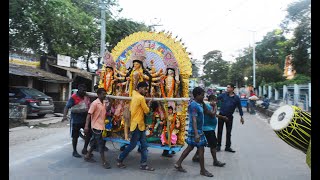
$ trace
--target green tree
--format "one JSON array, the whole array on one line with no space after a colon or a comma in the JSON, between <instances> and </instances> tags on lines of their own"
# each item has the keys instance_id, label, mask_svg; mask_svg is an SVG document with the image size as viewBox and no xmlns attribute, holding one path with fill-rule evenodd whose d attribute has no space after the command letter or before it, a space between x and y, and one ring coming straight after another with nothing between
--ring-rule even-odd
<instances>
[{"instance_id":1,"label":"green tree","mask_svg":"<svg viewBox=\"0 0 320 180\"><path fill-rule=\"evenodd\" d=\"M33 50L40 49L41 43L40 33L37 32L38 26L34 23L32 13L33 9L38 9L40 8L39 4L31 0L10 0L9 3L9 50L24 50L30 48Z\"/></svg>"},{"instance_id":2,"label":"green tree","mask_svg":"<svg viewBox=\"0 0 320 180\"><path fill-rule=\"evenodd\" d=\"M262 40L262 41L258 42L256 46L256 61L265 64L273 63L271 64L278 64L282 67L286 56L291 53L290 52L289 41L285 38L284 33L281 29L276 29L272 31L267 33Z\"/></svg>"},{"instance_id":3,"label":"green tree","mask_svg":"<svg viewBox=\"0 0 320 180\"><path fill-rule=\"evenodd\" d=\"M46 54L52 56L59 54L68 55L75 59L83 57L88 69L89 60L92 55L99 55L100 43L100 9L96 0L48 0L44 1L24 0L9 0L9 50L26 50L30 49L39 54ZM125 19L115 19L109 9L113 7L118 7L117 0L108 0L106 3L107 12L105 21L107 21L106 40L111 45L107 48L111 48L124 37L134 32L149 29L143 23L139 23Z\"/></svg>"},{"instance_id":4,"label":"green tree","mask_svg":"<svg viewBox=\"0 0 320 180\"><path fill-rule=\"evenodd\" d=\"M284 20L282 24L283 29L289 32L293 29L289 26L296 23L297 25L293 30L294 38L292 39L293 43L293 64L295 69L298 74L303 74L311 77L311 0L300 0L289 5L287 9L288 14Z\"/></svg>"},{"instance_id":5,"label":"green tree","mask_svg":"<svg viewBox=\"0 0 320 180\"><path fill-rule=\"evenodd\" d=\"M199 76L199 61L196 59L191 59L192 67L192 73L191 77L194 78L198 78Z\"/></svg>"},{"instance_id":6,"label":"green tree","mask_svg":"<svg viewBox=\"0 0 320 180\"><path fill-rule=\"evenodd\" d=\"M231 64L228 76L229 81L240 87L246 83L244 79L244 77L248 77L252 76L252 72L248 73L249 74L244 74L245 69L252 66L252 58L249 57L247 53L246 55L239 57L236 58L236 62L235 62ZM247 51L250 49L244 49Z\"/></svg>"},{"instance_id":7,"label":"green tree","mask_svg":"<svg viewBox=\"0 0 320 180\"><path fill-rule=\"evenodd\" d=\"M257 88L258 86L263 84L263 81L267 83L273 83L283 81L286 79L283 76L283 72L282 68L280 68L278 64L258 64L256 70L256 84ZM252 67L248 67L245 73L246 75L248 72L252 72ZM248 81L251 82L252 82L252 78L251 76L247 76L249 77Z\"/></svg>"},{"instance_id":8,"label":"green tree","mask_svg":"<svg viewBox=\"0 0 320 180\"><path fill-rule=\"evenodd\" d=\"M311 18L310 14L311 10L310 0L300 0L289 5L287 9L288 14L281 24L282 30L276 29L266 34L261 42L257 42L256 51L256 60L258 65L256 68L256 86L258 86L262 83L270 83L274 82L285 81L282 75L286 56L292 54L293 56L293 64L297 74L300 74L310 76L311 72ZM237 62L231 66L229 77L234 83L238 82L240 84L244 76L249 77L248 82L252 82L252 62L252 48L244 48L240 56L236 58ZM286 39L284 34L293 32L293 39ZM249 62L241 66L237 64L240 61ZM297 25L293 29L292 25Z\"/></svg>"},{"instance_id":9,"label":"green tree","mask_svg":"<svg viewBox=\"0 0 320 180\"><path fill-rule=\"evenodd\" d=\"M152 29L143 23L136 22L129 19L123 18L116 20L111 17L110 16L110 20L108 22L108 26L105 28L107 29L106 31L107 35L106 36L107 42L109 42L109 48L108 46L109 51L116 46L118 42L119 42L124 38L135 32L144 31L149 31Z\"/></svg>"},{"instance_id":10,"label":"green tree","mask_svg":"<svg viewBox=\"0 0 320 180\"><path fill-rule=\"evenodd\" d=\"M55 56L59 53L71 56L75 58L81 56L83 50L81 44L87 41L92 41L92 38L87 38L87 35L90 34L94 27L94 23L91 17L86 14L73 5L71 1L67 0L30 1L23 2L19 0L11 0L9 8L10 11L9 16L9 26L10 30L9 35L11 42L10 47L16 47L16 44L22 45L22 48L30 48L34 51L40 53L45 52L49 55ZM19 14L18 18L15 14ZM23 7L19 5L24 4Z\"/></svg>"},{"instance_id":11,"label":"green tree","mask_svg":"<svg viewBox=\"0 0 320 180\"><path fill-rule=\"evenodd\" d=\"M217 50L214 50L209 52L203 56L204 62L204 73L205 75L201 78L206 81L206 86L209 82L209 84L213 83L214 84L227 85L227 84L229 80L228 79L229 63L226 61L222 59L222 55L221 51Z\"/></svg>"}]
</instances>

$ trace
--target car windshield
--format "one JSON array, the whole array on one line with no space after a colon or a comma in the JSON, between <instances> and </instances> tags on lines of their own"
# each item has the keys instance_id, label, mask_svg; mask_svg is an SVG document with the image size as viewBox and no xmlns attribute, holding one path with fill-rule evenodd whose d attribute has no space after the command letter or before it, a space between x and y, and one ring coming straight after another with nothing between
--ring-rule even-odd
<instances>
[{"instance_id":1,"label":"car windshield","mask_svg":"<svg viewBox=\"0 0 320 180\"><path fill-rule=\"evenodd\" d=\"M31 96L48 96L43 93L35 89L24 88L20 90L24 91L23 92Z\"/></svg>"}]
</instances>

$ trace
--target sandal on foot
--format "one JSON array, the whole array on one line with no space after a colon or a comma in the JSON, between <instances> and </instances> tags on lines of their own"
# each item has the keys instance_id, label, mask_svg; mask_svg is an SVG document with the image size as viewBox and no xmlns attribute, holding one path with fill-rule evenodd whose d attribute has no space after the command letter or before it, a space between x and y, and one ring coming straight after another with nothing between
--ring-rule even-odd
<instances>
[{"instance_id":1,"label":"sandal on foot","mask_svg":"<svg viewBox=\"0 0 320 180\"><path fill-rule=\"evenodd\" d=\"M147 166L149 165L141 165L140 168L142 170L153 171L156 170L152 167Z\"/></svg>"},{"instance_id":2,"label":"sandal on foot","mask_svg":"<svg viewBox=\"0 0 320 180\"><path fill-rule=\"evenodd\" d=\"M94 159L90 157L88 158L84 157L84 160L87 162L93 163L97 161L95 160Z\"/></svg>"},{"instance_id":3,"label":"sandal on foot","mask_svg":"<svg viewBox=\"0 0 320 180\"><path fill-rule=\"evenodd\" d=\"M177 171L185 173L187 172L182 166L178 166L176 163L174 166Z\"/></svg>"},{"instance_id":4,"label":"sandal on foot","mask_svg":"<svg viewBox=\"0 0 320 180\"><path fill-rule=\"evenodd\" d=\"M86 155L88 151L84 149L82 151L83 156L84 155Z\"/></svg>"},{"instance_id":5,"label":"sandal on foot","mask_svg":"<svg viewBox=\"0 0 320 180\"><path fill-rule=\"evenodd\" d=\"M117 160L117 167L122 169L127 167L118 159Z\"/></svg>"},{"instance_id":6,"label":"sandal on foot","mask_svg":"<svg viewBox=\"0 0 320 180\"><path fill-rule=\"evenodd\" d=\"M202 175L208 177L213 177L214 175L209 172L207 170L203 172L201 171L200 170L200 175Z\"/></svg>"},{"instance_id":7,"label":"sandal on foot","mask_svg":"<svg viewBox=\"0 0 320 180\"><path fill-rule=\"evenodd\" d=\"M111 167L111 166L108 162L104 162L103 165L104 168L106 169L110 169Z\"/></svg>"},{"instance_id":8,"label":"sandal on foot","mask_svg":"<svg viewBox=\"0 0 320 180\"><path fill-rule=\"evenodd\" d=\"M223 163L219 161L217 161L213 163L213 166L222 167L227 163Z\"/></svg>"},{"instance_id":9,"label":"sandal on foot","mask_svg":"<svg viewBox=\"0 0 320 180\"><path fill-rule=\"evenodd\" d=\"M88 151L82 150L82 154L85 155L89 152ZM91 152L90 157L93 157L93 153L92 154Z\"/></svg>"},{"instance_id":10,"label":"sandal on foot","mask_svg":"<svg viewBox=\"0 0 320 180\"><path fill-rule=\"evenodd\" d=\"M74 151L72 154L73 156L77 158L81 158L82 157L79 153L78 155L78 152Z\"/></svg>"}]
</instances>

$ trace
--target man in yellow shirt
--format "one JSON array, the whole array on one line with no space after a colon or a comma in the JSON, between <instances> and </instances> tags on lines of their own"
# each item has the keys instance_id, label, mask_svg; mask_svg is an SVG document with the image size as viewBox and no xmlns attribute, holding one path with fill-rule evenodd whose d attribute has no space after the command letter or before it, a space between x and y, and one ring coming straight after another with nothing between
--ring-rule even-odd
<instances>
[{"instance_id":1,"label":"man in yellow shirt","mask_svg":"<svg viewBox=\"0 0 320 180\"><path fill-rule=\"evenodd\" d=\"M148 84L145 82L139 82L135 91L134 89L132 93L131 105L130 103L131 119L130 130L132 134L132 136L130 140L130 143L118 157L117 160L117 165L119 168L123 168L127 167L123 164L123 161L128 155L136 146L138 141L140 142L141 154L140 168L141 170L145 170L154 171L155 169L147 165L147 144L145 131L146 127L145 122L145 114L149 113L149 109L148 106L150 107L151 103L151 100L147 106L145 98L144 96L146 95L148 88L147 90Z\"/></svg>"}]
</instances>

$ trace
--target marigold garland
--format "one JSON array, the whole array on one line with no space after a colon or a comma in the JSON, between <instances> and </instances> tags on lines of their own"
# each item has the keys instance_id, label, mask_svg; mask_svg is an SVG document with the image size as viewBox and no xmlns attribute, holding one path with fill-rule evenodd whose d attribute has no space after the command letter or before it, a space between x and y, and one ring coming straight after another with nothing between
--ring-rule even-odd
<instances>
[{"instance_id":1,"label":"marigold garland","mask_svg":"<svg viewBox=\"0 0 320 180\"><path fill-rule=\"evenodd\" d=\"M173 123L171 122L170 134L171 136L172 132L174 129L175 124L176 120L176 113L174 113L174 118ZM163 131L164 135L164 140L166 144L169 144L167 138L166 137L166 133L165 135L167 126L165 124L164 126L164 133Z\"/></svg>"},{"instance_id":2,"label":"marigold garland","mask_svg":"<svg viewBox=\"0 0 320 180\"><path fill-rule=\"evenodd\" d=\"M108 90L108 89L111 83L112 79L108 81L108 85L106 82L106 77L108 73L105 73L104 76L104 80L105 78L104 83L104 88L107 92ZM113 75L113 72L109 72L111 73L111 79Z\"/></svg>"},{"instance_id":3,"label":"marigold garland","mask_svg":"<svg viewBox=\"0 0 320 180\"><path fill-rule=\"evenodd\" d=\"M162 83L160 83L161 92L163 97L172 97L173 93L173 90L175 85L175 81L173 78L171 89L169 91L168 96L165 95L164 88ZM167 77L168 76L164 76L162 80L164 81Z\"/></svg>"}]
</instances>

